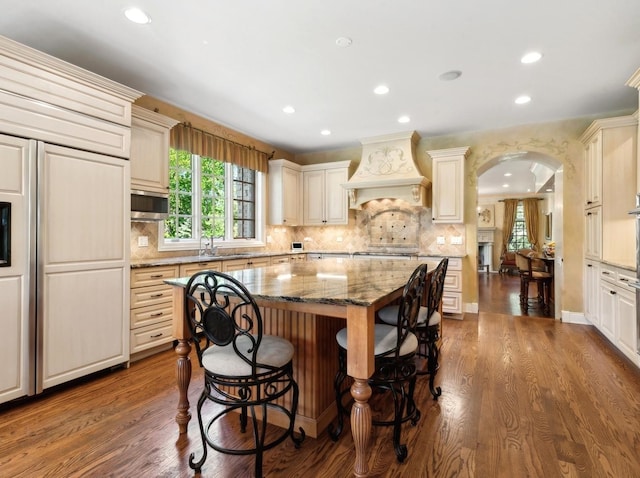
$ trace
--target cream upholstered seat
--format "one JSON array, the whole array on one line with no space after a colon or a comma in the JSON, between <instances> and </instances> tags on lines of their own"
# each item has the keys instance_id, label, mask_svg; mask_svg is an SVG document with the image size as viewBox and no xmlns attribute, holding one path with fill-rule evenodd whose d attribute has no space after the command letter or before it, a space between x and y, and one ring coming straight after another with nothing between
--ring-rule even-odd
<instances>
[{"instance_id":1,"label":"cream upholstered seat","mask_svg":"<svg viewBox=\"0 0 640 478\"><path fill-rule=\"evenodd\" d=\"M448 258L443 258L438 265L430 275L426 297L426 305L420 307L416 328L419 345L417 356L426 359L426 367L417 371L417 375L429 374L429 385L432 395L435 400L441 395L441 387L435 387L434 381L439 367L439 349L437 343L440 331L440 325L442 318L440 308L448 263ZM399 306L391 305L382 308L377 313L378 318L387 324L396 324Z\"/></svg>"},{"instance_id":2,"label":"cream upholstered seat","mask_svg":"<svg viewBox=\"0 0 640 478\"><path fill-rule=\"evenodd\" d=\"M411 421L414 425L420 419L420 412L416 406L413 394L415 388L416 372L414 357L418 349L418 339L415 333L417 318L425 288L427 273L427 264L421 264L414 271L404 288L400 304L397 310L396 325L382 324L375 324L374 336L375 370L369 381L371 387L377 390L388 392L393 398L394 419L373 418L373 425L394 426L393 443L397 459L401 463L408 454L406 445L400 443L402 422ZM339 368L334 381L334 388L338 413L338 423L336 427L330 426L329 434L335 442L341 434L348 409L343 402L344 396L348 394L350 388L343 385L347 376L346 359L348 351L347 329L343 328L336 335L339 352L338 356Z\"/></svg>"},{"instance_id":3,"label":"cream upholstered seat","mask_svg":"<svg viewBox=\"0 0 640 478\"><path fill-rule=\"evenodd\" d=\"M208 446L221 453L240 455L255 455L255 477L262 477L263 452L276 446L289 437L298 448L306 436L300 427L300 437L294 437L294 426L299 394L298 386L293 377L293 366L294 346L284 338L263 334L262 319L259 308L244 285L230 275L213 271L202 271L193 275L187 283L185 295L185 312L200 365L204 368L204 387L197 405L198 422L203 446L203 455L197 462L192 452L188 465L199 473L207 457ZM241 433L246 431L248 417L252 420L253 443L243 446L244 441L232 449L222 445L231 442L221 437L215 424L223 418L234 418L229 413L238 409ZM274 427L267 429L266 424L271 410L287 417L288 427L284 429ZM205 423L203 416L203 405L208 400L219 405Z\"/></svg>"}]
</instances>

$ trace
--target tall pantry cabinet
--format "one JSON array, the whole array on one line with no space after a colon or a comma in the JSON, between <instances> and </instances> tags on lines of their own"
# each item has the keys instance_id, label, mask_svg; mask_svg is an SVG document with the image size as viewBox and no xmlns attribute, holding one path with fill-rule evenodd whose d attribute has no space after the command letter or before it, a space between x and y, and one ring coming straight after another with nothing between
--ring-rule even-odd
<instances>
[{"instance_id":1,"label":"tall pantry cabinet","mask_svg":"<svg viewBox=\"0 0 640 478\"><path fill-rule=\"evenodd\" d=\"M0 165L0 203L8 204L11 210L10 233L11 261L0 266L0 328L5 346L0 347L0 402L40 392L49 387L129 361L129 271L130 167L129 163L131 104L141 93L0 36Z\"/></svg>"}]
</instances>

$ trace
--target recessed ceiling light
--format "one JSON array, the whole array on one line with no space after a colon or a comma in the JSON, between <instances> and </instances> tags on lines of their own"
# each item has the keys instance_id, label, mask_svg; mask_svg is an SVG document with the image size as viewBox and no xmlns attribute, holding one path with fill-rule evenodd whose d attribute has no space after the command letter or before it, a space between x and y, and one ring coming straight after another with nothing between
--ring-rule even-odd
<instances>
[{"instance_id":1,"label":"recessed ceiling light","mask_svg":"<svg viewBox=\"0 0 640 478\"><path fill-rule=\"evenodd\" d=\"M531 189L529 188L528 187L527 192L531 192Z\"/></svg>"},{"instance_id":2,"label":"recessed ceiling light","mask_svg":"<svg viewBox=\"0 0 640 478\"><path fill-rule=\"evenodd\" d=\"M439 75L439 79L443 81L452 81L458 79L462 74L462 72L458 70L452 70L443 73Z\"/></svg>"},{"instance_id":3,"label":"recessed ceiling light","mask_svg":"<svg viewBox=\"0 0 640 478\"><path fill-rule=\"evenodd\" d=\"M338 37L335 42L338 47L344 48L349 47L352 43L352 39L348 37Z\"/></svg>"},{"instance_id":4,"label":"recessed ceiling light","mask_svg":"<svg viewBox=\"0 0 640 478\"><path fill-rule=\"evenodd\" d=\"M383 95L388 93L389 92L389 88L385 85L379 85L374 89L374 93L378 95Z\"/></svg>"},{"instance_id":5,"label":"recessed ceiling light","mask_svg":"<svg viewBox=\"0 0 640 478\"><path fill-rule=\"evenodd\" d=\"M516 98L515 101L516 104L525 104L530 102L532 98L526 95L523 95Z\"/></svg>"},{"instance_id":6,"label":"recessed ceiling light","mask_svg":"<svg viewBox=\"0 0 640 478\"><path fill-rule=\"evenodd\" d=\"M406 123L410 122L410 117L405 115L398 118L398 122L401 123Z\"/></svg>"},{"instance_id":7,"label":"recessed ceiling light","mask_svg":"<svg viewBox=\"0 0 640 478\"><path fill-rule=\"evenodd\" d=\"M508 177L512 176L512 173L508 172L506 173L504 173L505 178L506 177Z\"/></svg>"},{"instance_id":8,"label":"recessed ceiling light","mask_svg":"<svg viewBox=\"0 0 640 478\"><path fill-rule=\"evenodd\" d=\"M521 62L525 64L527 64L534 63L538 61L542 58L542 54L541 53L536 51L533 51L526 54L521 58Z\"/></svg>"},{"instance_id":9,"label":"recessed ceiling light","mask_svg":"<svg viewBox=\"0 0 640 478\"><path fill-rule=\"evenodd\" d=\"M151 22L151 17L139 8L133 7L125 10L124 13L127 18L131 21L137 24L147 24Z\"/></svg>"},{"instance_id":10,"label":"recessed ceiling light","mask_svg":"<svg viewBox=\"0 0 640 478\"><path fill-rule=\"evenodd\" d=\"M506 184L506 183L501 186L504 188L508 188L509 186L509 184Z\"/></svg>"},{"instance_id":11,"label":"recessed ceiling light","mask_svg":"<svg viewBox=\"0 0 640 478\"><path fill-rule=\"evenodd\" d=\"M283 112L289 114L291 114L295 112L295 108L289 105L283 107Z\"/></svg>"},{"instance_id":12,"label":"recessed ceiling light","mask_svg":"<svg viewBox=\"0 0 640 478\"><path fill-rule=\"evenodd\" d=\"M327 136L331 134L331 131L327 129L325 129L320 132L321 135Z\"/></svg>"}]
</instances>

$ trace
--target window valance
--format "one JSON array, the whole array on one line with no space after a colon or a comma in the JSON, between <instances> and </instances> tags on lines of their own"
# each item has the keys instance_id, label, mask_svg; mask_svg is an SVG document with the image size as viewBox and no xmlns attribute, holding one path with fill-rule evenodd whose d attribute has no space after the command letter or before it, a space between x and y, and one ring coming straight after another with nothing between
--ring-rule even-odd
<instances>
[{"instance_id":1,"label":"window valance","mask_svg":"<svg viewBox=\"0 0 640 478\"><path fill-rule=\"evenodd\" d=\"M172 148L185 151L202 156L234 164L238 166L266 173L268 169L268 163L269 155L256 149L215 135L192 127L189 123L181 123L172 128L170 134L170 144Z\"/></svg>"}]
</instances>

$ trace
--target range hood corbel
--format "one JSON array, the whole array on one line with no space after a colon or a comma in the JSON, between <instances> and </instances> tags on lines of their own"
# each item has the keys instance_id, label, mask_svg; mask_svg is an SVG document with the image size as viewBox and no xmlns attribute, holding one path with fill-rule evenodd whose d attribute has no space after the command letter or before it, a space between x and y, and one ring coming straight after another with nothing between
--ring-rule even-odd
<instances>
[{"instance_id":1,"label":"range hood corbel","mask_svg":"<svg viewBox=\"0 0 640 478\"><path fill-rule=\"evenodd\" d=\"M415 148L420 136L415 131L407 132L362 139L363 148L361 161L356 171L349 181L342 185L348 192L350 208L355 209L361 209L363 204L374 199L401 199L413 206L426 206L427 187L431 184L429 180L421 174L415 161Z\"/></svg>"}]
</instances>

